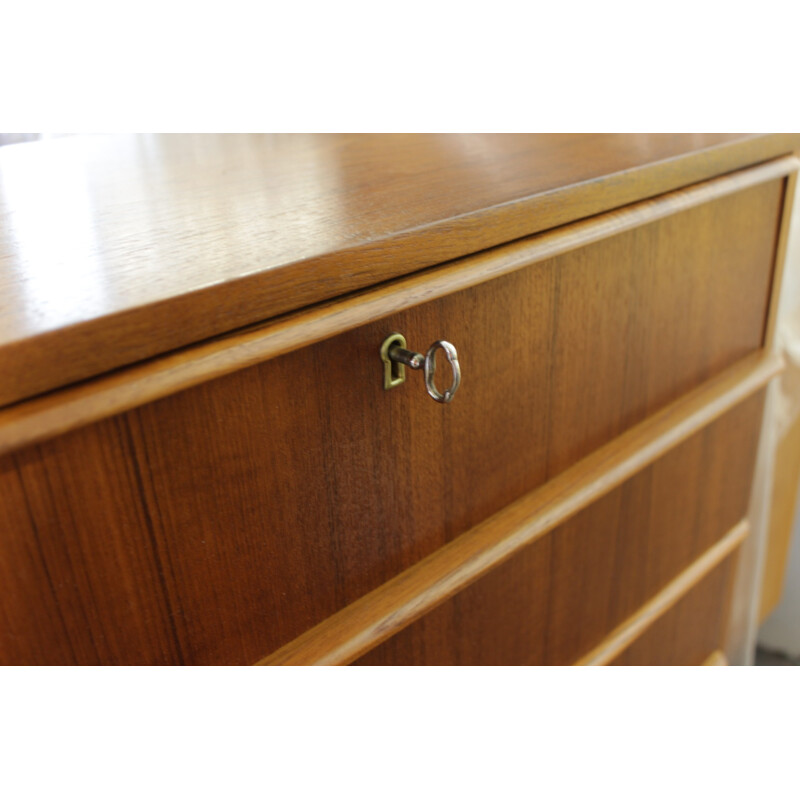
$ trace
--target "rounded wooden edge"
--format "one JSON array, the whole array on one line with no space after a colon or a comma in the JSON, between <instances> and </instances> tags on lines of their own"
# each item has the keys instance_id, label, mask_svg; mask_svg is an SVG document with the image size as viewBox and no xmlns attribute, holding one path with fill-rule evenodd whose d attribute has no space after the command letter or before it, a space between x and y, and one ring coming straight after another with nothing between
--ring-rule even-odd
<instances>
[{"instance_id":1,"label":"rounded wooden edge","mask_svg":"<svg viewBox=\"0 0 800 800\"><path fill-rule=\"evenodd\" d=\"M405 230L390 231L384 236L281 265L132 308L120 310L6 344L0 350L0 369L7 378L0 386L0 405L6 405L131 364L215 336L351 292L513 241L686 187L786 155L798 150L798 134L749 134L737 141L721 143L582 181L574 182ZM94 348L85 347L88 340L96 342ZM183 321L177 328L173 323L177 317Z\"/></svg>"},{"instance_id":2,"label":"rounded wooden edge","mask_svg":"<svg viewBox=\"0 0 800 800\"><path fill-rule=\"evenodd\" d=\"M750 526L748 520L742 520L701 556L633 614L616 628L600 643L575 664L580 666L605 665L610 663L627 648L717 566L739 547L750 532Z\"/></svg>"},{"instance_id":3,"label":"rounded wooden edge","mask_svg":"<svg viewBox=\"0 0 800 800\"><path fill-rule=\"evenodd\" d=\"M239 370L288 353L404 310L485 282L599 240L796 171L800 162L796 157L785 157L754 167L611 212L445 265L336 301L294 313L278 319L133 366L11 406L0 409L0 455L55 436Z\"/></svg>"}]
</instances>

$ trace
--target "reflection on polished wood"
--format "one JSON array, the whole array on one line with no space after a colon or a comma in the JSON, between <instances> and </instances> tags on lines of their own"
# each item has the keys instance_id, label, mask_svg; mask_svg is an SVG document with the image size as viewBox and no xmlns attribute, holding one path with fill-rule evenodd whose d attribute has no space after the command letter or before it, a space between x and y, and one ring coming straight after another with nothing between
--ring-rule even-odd
<instances>
[{"instance_id":1,"label":"reflection on polished wood","mask_svg":"<svg viewBox=\"0 0 800 800\"><path fill-rule=\"evenodd\" d=\"M784 365L771 346L800 136L787 135L446 135L420 136L99 136L4 147L0 158L0 662L42 664L219 664L262 663L573 663L583 657L614 663L701 663L722 646L731 580L745 524L766 384ZM432 403L418 375L385 392L379 344L399 330L415 348L445 338L458 348L464 380L452 405Z\"/></svg>"},{"instance_id":2,"label":"reflection on polished wood","mask_svg":"<svg viewBox=\"0 0 800 800\"><path fill-rule=\"evenodd\" d=\"M6 549L17 553L2 563L8 657L25 662L25 653L83 663L245 663L257 660L415 563L695 387L759 348L764 328L775 229L758 221L775 220L782 187L779 180L763 183L444 297L4 456L0 464L0 514L5 513ZM432 402L419 382L384 392L379 347L390 330L402 330L419 342L448 336L461 350L464 380L456 401L447 407ZM781 364L756 353L729 386L721 405L708 395L694 418L708 420L761 385ZM596 462L594 490L631 473L612 470L615 462ZM60 624L60 608L89 621L80 627ZM668 417L664 423L678 438L691 434ZM53 589L41 589L50 574Z\"/></svg>"},{"instance_id":3,"label":"reflection on polished wood","mask_svg":"<svg viewBox=\"0 0 800 800\"><path fill-rule=\"evenodd\" d=\"M627 262L626 273L615 263L612 268L619 291L635 293L637 303L652 302L637 287L650 260L661 265L656 272L666 287L663 295L674 297L672 310L660 309L653 316L676 314L697 294L712 291L714 270L723 258L727 272L718 279L735 284L728 306L719 309L738 330L742 352L758 343L764 310L760 305L747 305L752 298L766 296L770 273L764 269L771 261L775 245L775 230L761 220L777 220L782 197L780 178L798 166L796 158L785 158L596 217L386 284L341 300L291 314L246 331L206 342L0 411L0 453L10 451L238 370L293 351L351 329L543 262L542 270L553 269L551 259L616 236L616 252L600 257ZM710 304L681 326L685 353L696 348L688 335L705 335L711 308ZM670 287L672 262L680 259L688 277L684 287ZM626 249L648 229L650 256ZM695 242L692 251L683 257L681 238ZM589 255L609 248L600 244L586 251ZM528 292L537 288L528 281L519 291ZM704 346L713 351L715 332ZM697 279L702 274L710 276L704 284ZM620 320L629 309L620 308ZM588 294L583 302L595 302Z\"/></svg>"},{"instance_id":4,"label":"reflection on polished wood","mask_svg":"<svg viewBox=\"0 0 800 800\"><path fill-rule=\"evenodd\" d=\"M0 148L0 337L0 404L5 404L341 294L791 152L799 138L787 135L700 134L444 135L391 135L81 136Z\"/></svg>"}]
</instances>

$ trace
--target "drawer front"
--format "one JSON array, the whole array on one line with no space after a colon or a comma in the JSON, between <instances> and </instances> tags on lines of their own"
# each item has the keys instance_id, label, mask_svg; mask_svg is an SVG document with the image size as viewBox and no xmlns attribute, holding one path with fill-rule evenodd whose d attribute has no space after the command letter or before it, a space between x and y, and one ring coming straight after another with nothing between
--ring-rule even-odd
<instances>
[{"instance_id":1,"label":"drawer front","mask_svg":"<svg viewBox=\"0 0 800 800\"><path fill-rule=\"evenodd\" d=\"M761 392L562 525L524 549L519 554L359 659L359 665L480 665L573 664L595 647L740 522L745 517L763 403ZM721 614L726 604L726 593L717 593L709 602L708 614Z\"/></svg>"},{"instance_id":2,"label":"drawer front","mask_svg":"<svg viewBox=\"0 0 800 800\"><path fill-rule=\"evenodd\" d=\"M702 664L725 644L725 627L727 620L727 601L732 589L737 558L735 553L710 573L634 642L610 663L616 666L696 666Z\"/></svg>"},{"instance_id":3,"label":"drawer front","mask_svg":"<svg viewBox=\"0 0 800 800\"><path fill-rule=\"evenodd\" d=\"M0 503L14 556L0 566L10 597L0 661L41 661L44 650L63 663L248 663L276 648L380 584L693 387L761 346L784 181L772 181L670 216L232 375L205 384L2 459ZM415 373L398 389L384 392L378 347L389 332L401 331L416 350L444 337L458 346L464 381L452 405L431 402ZM64 620L85 620L79 629Z\"/></svg>"}]
</instances>

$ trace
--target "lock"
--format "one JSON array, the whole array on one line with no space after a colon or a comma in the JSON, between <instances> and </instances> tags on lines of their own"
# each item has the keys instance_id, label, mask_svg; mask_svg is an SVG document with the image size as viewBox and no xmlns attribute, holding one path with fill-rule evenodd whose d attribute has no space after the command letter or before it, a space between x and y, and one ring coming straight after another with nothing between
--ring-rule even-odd
<instances>
[{"instance_id":1,"label":"lock","mask_svg":"<svg viewBox=\"0 0 800 800\"><path fill-rule=\"evenodd\" d=\"M423 369L426 389L430 397L437 402L444 403L451 402L461 383L461 372L456 349L451 343L444 340L438 340L432 344L425 355L409 350L404 335L397 333L393 333L387 337L381 345L380 352L384 367L384 389L388 390L405 383L405 366L415 370ZM436 361L436 354L439 349L443 351L452 371L453 379L450 387L442 393L435 385Z\"/></svg>"}]
</instances>

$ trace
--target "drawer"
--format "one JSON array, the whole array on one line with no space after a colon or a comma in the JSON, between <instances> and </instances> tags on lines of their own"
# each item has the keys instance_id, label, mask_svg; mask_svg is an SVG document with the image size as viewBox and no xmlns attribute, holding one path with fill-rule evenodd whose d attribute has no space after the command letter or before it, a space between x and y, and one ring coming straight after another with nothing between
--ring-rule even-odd
<instances>
[{"instance_id":1,"label":"drawer","mask_svg":"<svg viewBox=\"0 0 800 800\"><path fill-rule=\"evenodd\" d=\"M358 660L359 665L481 665L572 664L581 659L715 545L745 518L764 394L754 396L583 511ZM717 620L726 606L726 592L713 593L704 605L707 615ZM720 644L717 638L697 663ZM653 652L654 659L667 657Z\"/></svg>"},{"instance_id":2,"label":"drawer","mask_svg":"<svg viewBox=\"0 0 800 800\"><path fill-rule=\"evenodd\" d=\"M0 564L8 600L0 661L42 663L45 658L66 663L251 663L384 582L762 344L784 181L773 180L620 233L329 339L6 456L0 465L0 519L8 534L3 546L15 555ZM459 347L463 383L452 405L432 403L415 373L396 389L384 392L378 346L391 331L401 331L416 350L444 337ZM622 608L646 595L657 583L644 585ZM665 574L681 565L665 556ZM79 630L61 620L84 620ZM742 436L754 436L751 422Z\"/></svg>"},{"instance_id":3,"label":"drawer","mask_svg":"<svg viewBox=\"0 0 800 800\"><path fill-rule=\"evenodd\" d=\"M705 663L713 653L717 652L725 645L725 627L727 620L727 601L731 594L737 558L736 552L711 572L635 641L610 663L615 666L645 666L650 665L673 666L697 666Z\"/></svg>"}]
</instances>

